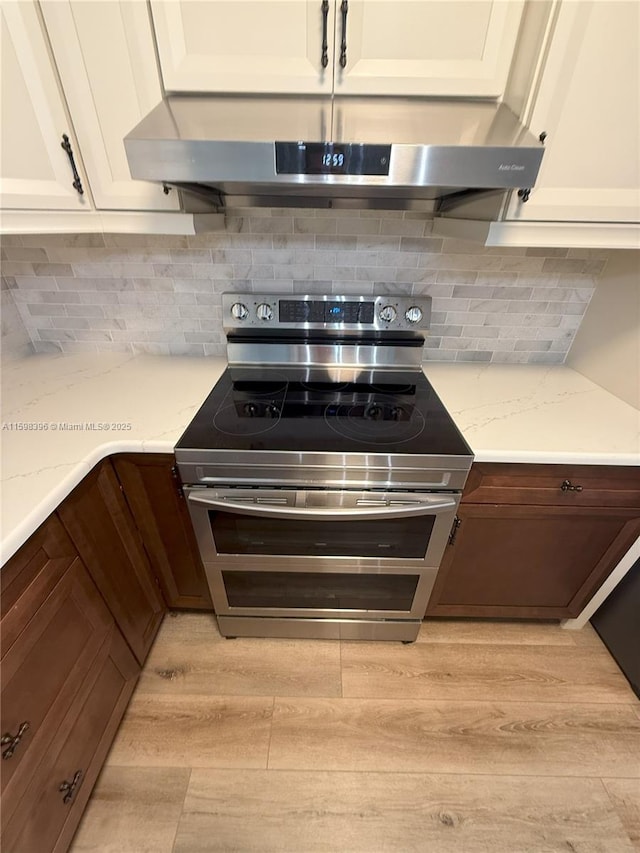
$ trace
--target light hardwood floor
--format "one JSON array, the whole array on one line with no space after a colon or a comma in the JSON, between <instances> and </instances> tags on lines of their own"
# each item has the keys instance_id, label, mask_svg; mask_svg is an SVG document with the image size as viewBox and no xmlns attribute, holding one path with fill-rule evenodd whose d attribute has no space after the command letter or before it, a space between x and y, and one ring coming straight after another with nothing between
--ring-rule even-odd
<instances>
[{"instance_id":1,"label":"light hardwood floor","mask_svg":"<svg viewBox=\"0 0 640 853\"><path fill-rule=\"evenodd\" d=\"M179 614L166 617L71 849L75 853L246 853L379 853L633 853L640 850L640 704L592 628L570 633L552 624L430 620L424 623L416 644L244 639L221 639L211 614Z\"/></svg>"}]
</instances>

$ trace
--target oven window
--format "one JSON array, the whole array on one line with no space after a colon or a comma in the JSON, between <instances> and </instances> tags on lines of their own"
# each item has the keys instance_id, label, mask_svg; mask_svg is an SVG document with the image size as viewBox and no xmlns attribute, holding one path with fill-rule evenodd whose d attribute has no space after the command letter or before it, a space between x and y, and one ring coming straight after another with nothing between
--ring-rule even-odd
<instances>
[{"instance_id":1,"label":"oven window","mask_svg":"<svg viewBox=\"0 0 640 853\"><path fill-rule=\"evenodd\" d=\"M273 608L308 609L402 611L410 612L419 579L418 574L384 574L326 573L304 572L297 573L224 570L222 576L229 607L247 607Z\"/></svg>"},{"instance_id":2,"label":"oven window","mask_svg":"<svg viewBox=\"0 0 640 853\"><path fill-rule=\"evenodd\" d=\"M399 519L356 520L333 522L300 519L292 520L241 515L233 513L210 511L209 518L217 552L221 554L303 556L328 556L424 559L435 521L434 515L415 516Z\"/></svg>"}]
</instances>

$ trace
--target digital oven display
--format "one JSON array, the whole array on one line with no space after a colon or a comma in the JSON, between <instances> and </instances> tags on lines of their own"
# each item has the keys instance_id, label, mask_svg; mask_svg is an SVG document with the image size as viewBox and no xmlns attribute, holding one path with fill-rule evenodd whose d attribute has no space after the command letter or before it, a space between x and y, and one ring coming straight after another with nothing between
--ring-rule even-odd
<instances>
[{"instance_id":1,"label":"digital oven display","mask_svg":"<svg viewBox=\"0 0 640 853\"><path fill-rule=\"evenodd\" d=\"M279 323L300 323L304 322L317 323L372 323L374 319L374 302L323 301L303 300L284 300L279 300Z\"/></svg>"},{"instance_id":2,"label":"digital oven display","mask_svg":"<svg viewBox=\"0 0 640 853\"><path fill-rule=\"evenodd\" d=\"M368 145L351 143L339 144L335 143L275 142L276 174L321 175L388 175L391 153L391 145Z\"/></svg>"}]
</instances>

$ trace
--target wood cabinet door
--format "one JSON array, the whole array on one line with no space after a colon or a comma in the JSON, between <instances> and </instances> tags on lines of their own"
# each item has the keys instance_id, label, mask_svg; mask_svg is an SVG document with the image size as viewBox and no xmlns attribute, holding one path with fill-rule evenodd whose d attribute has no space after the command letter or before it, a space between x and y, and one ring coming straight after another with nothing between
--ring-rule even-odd
<instances>
[{"instance_id":1,"label":"wood cabinet door","mask_svg":"<svg viewBox=\"0 0 640 853\"><path fill-rule=\"evenodd\" d=\"M163 98L156 59L149 11L145 3L68 0L41 3L48 34L91 182L92 193L98 209L130 210L179 210L179 200L175 192L166 195L159 184L131 179L123 138Z\"/></svg>"},{"instance_id":2,"label":"wood cabinet door","mask_svg":"<svg viewBox=\"0 0 640 853\"><path fill-rule=\"evenodd\" d=\"M113 465L142 538L148 555L169 607L194 608L212 610L213 608L189 513L182 493L173 455L163 454L124 454L113 458Z\"/></svg>"},{"instance_id":3,"label":"wood cabinet door","mask_svg":"<svg viewBox=\"0 0 640 853\"><path fill-rule=\"evenodd\" d=\"M90 211L91 205L87 183L79 151L37 11L38 3L26 1L22 2L4 2L0 7L0 138L2 153L0 183L0 208ZM81 195L73 186L74 179L68 155L61 147L63 133L69 137L84 191Z\"/></svg>"},{"instance_id":4,"label":"wood cabinet door","mask_svg":"<svg viewBox=\"0 0 640 853\"><path fill-rule=\"evenodd\" d=\"M620 2L597 1L561 3L556 24L531 115L524 116L535 135L546 130L545 152L536 184L528 201L524 205L514 192L507 214L508 219L519 220L636 223L640 218L640 77L638 63L640 48L640 4L631 0Z\"/></svg>"},{"instance_id":5,"label":"wood cabinet door","mask_svg":"<svg viewBox=\"0 0 640 853\"><path fill-rule=\"evenodd\" d=\"M143 663L161 622L165 607L133 519L127 505L111 463L101 462L62 503L57 512L95 583L105 600L124 636L139 662Z\"/></svg>"},{"instance_id":6,"label":"wood cabinet door","mask_svg":"<svg viewBox=\"0 0 640 853\"><path fill-rule=\"evenodd\" d=\"M447 547L427 610L427 615L547 618L562 618L576 616L640 533L640 510L620 508L580 508L462 504L458 511L459 525L452 544Z\"/></svg>"},{"instance_id":7,"label":"wood cabinet door","mask_svg":"<svg viewBox=\"0 0 640 853\"><path fill-rule=\"evenodd\" d=\"M504 91L516 40L524 3L519 0L414 0L349 0L346 22L346 64L343 69L340 62L343 28L340 0L337 0L335 48L335 90L338 94L468 96L500 97Z\"/></svg>"},{"instance_id":8,"label":"wood cabinet door","mask_svg":"<svg viewBox=\"0 0 640 853\"><path fill-rule=\"evenodd\" d=\"M330 93L333 85L333 35L335 8L333 1L329 4L327 27L328 45L328 63L325 69L322 64L323 17L321 0L210 0L206 2L190 2L186 0L151 0L151 5L164 86L167 91L297 93Z\"/></svg>"},{"instance_id":9,"label":"wood cabinet door","mask_svg":"<svg viewBox=\"0 0 640 853\"><path fill-rule=\"evenodd\" d=\"M99 650L113 627L113 619L78 558L70 562L59 558L46 560L0 623L2 646L0 723L2 735L16 736L23 726L27 726L11 754L6 743L2 749L2 824L3 828L15 809L35 769L52 745L61 722L73 704L75 696L90 674ZM40 548L33 559L37 561L42 552Z\"/></svg>"},{"instance_id":10,"label":"wood cabinet door","mask_svg":"<svg viewBox=\"0 0 640 853\"><path fill-rule=\"evenodd\" d=\"M24 853L65 852L77 826L135 685L140 668L112 620L109 635L103 643L87 677L75 698L73 705L57 730L55 741L40 755L41 761L25 793L3 832L3 849ZM65 803L66 792L59 789L66 782L73 786ZM101 598L94 587L95 598Z\"/></svg>"}]
</instances>

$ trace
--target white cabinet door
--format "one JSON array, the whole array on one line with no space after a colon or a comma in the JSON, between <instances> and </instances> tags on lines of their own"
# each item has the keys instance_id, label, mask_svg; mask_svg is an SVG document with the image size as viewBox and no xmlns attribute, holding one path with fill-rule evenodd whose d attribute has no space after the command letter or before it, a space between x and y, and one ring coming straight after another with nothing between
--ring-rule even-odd
<instances>
[{"instance_id":1,"label":"white cabinet door","mask_svg":"<svg viewBox=\"0 0 640 853\"><path fill-rule=\"evenodd\" d=\"M513 197L506 218L520 221L637 222L640 218L640 7L638 0L583 2L562 3L529 125L534 133L547 132L546 149L538 179L526 204Z\"/></svg>"},{"instance_id":2,"label":"white cabinet door","mask_svg":"<svg viewBox=\"0 0 640 853\"><path fill-rule=\"evenodd\" d=\"M90 179L94 201L99 210L176 210L180 206L176 192L165 195L159 185L131 179L122 138L162 99L148 8L144 2L111 2L100 0L42 0L41 6L56 62Z\"/></svg>"},{"instance_id":3,"label":"white cabinet door","mask_svg":"<svg viewBox=\"0 0 640 853\"><path fill-rule=\"evenodd\" d=\"M323 69L322 57L323 13L321 0L160 0L151 0L151 4L164 85L167 91L253 92L276 93L326 93L331 91L333 80L332 56L335 6L333 0L329 4L327 27L328 65Z\"/></svg>"},{"instance_id":4,"label":"white cabinet door","mask_svg":"<svg viewBox=\"0 0 640 853\"><path fill-rule=\"evenodd\" d=\"M77 145L50 58L35 3L22 0L18 2L3 2L0 6L0 33L1 73L0 114L1 118L0 207L7 209L91 210L87 186ZM69 137L84 190L82 196L73 186L73 176L69 158L61 146L63 133Z\"/></svg>"},{"instance_id":5,"label":"white cabinet door","mask_svg":"<svg viewBox=\"0 0 640 853\"><path fill-rule=\"evenodd\" d=\"M346 21L346 66L341 67L340 56L343 39L343 17L341 0L337 0L335 49L336 55L335 91L340 94L466 96L501 96L505 88L524 4L518 0L355 0L349 0Z\"/></svg>"}]
</instances>

